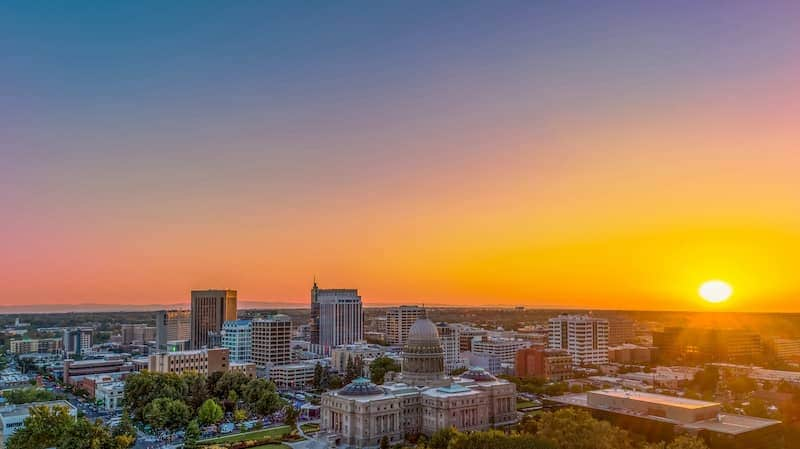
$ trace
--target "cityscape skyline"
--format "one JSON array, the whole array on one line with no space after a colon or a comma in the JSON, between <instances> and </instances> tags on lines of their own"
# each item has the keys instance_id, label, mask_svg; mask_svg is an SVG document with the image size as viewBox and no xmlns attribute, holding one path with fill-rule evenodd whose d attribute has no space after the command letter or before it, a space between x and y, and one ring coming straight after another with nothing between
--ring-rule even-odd
<instances>
[{"instance_id":1,"label":"cityscape skyline","mask_svg":"<svg viewBox=\"0 0 800 449\"><path fill-rule=\"evenodd\" d=\"M257 2L172 4L87 2L81 6L10 2L0 5L0 52L7 56L0 77L2 129L0 143L0 208L6 212L0 226L0 307L96 304L134 306L183 303L187 291L200 286L229 286L242 292L242 300L304 304L314 272L325 285L358 287L366 305L426 304L609 309L800 312L800 277L795 275L800 251L800 210L795 172L800 163L795 119L800 112L798 3L777 1L767 7L749 2L648 4L611 1L596 9L513 1L502 4L450 2L406 4L274 5ZM731 283L733 296L717 305L702 300L696 291L703 282L718 279Z\"/></svg>"}]
</instances>

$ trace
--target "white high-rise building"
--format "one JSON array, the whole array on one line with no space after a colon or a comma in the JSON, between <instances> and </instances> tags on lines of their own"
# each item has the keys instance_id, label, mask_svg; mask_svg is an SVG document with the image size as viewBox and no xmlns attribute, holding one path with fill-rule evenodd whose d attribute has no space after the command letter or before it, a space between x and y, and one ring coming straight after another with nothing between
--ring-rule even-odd
<instances>
[{"instance_id":1,"label":"white high-rise building","mask_svg":"<svg viewBox=\"0 0 800 449\"><path fill-rule=\"evenodd\" d=\"M362 301L356 289L316 289L312 294L313 301L318 309L318 334L319 338L317 345L313 340L314 325L312 328L312 349L323 354L328 354L332 348L340 345L351 344L363 340L363 318Z\"/></svg>"},{"instance_id":2,"label":"white high-rise building","mask_svg":"<svg viewBox=\"0 0 800 449\"><path fill-rule=\"evenodd\" d=\"M229 349L229 357L231 362L244 363L251 361L252 341L252 322L249 320L234 320L224 322L222 328L222 347Z\"/></svg>"},{"instance_id":3,"label":"white high-rise building","mask_svg":"<svg viewBox=\"0 0 800 449\"><path fill-rule=\"evenodd\" d=\"M289 316L281 314L277 314L266 318L261 318L252 320L251 325L252 343L251 358L258 368L262 368L291 363L291 343L292 331L291 320Z\"/></svg>"},{"instance_id":4,"label":"white high-rise building","mask_svg":"<svg viewBox=\"0 0 800 449\"><path fill-rule=\"evenodd\" d=\"M573 315L563 314L549 320L549 347L555 349L564 349L572 356L574 366L591 364L596 365L608 363L608 343L609 325L608 320L585 315Z\"/></svg>"},{"instance_id":5,"label":"white high-rise building","mask_svg":"<svg viewBox=\"0 0 800 449\"><path fill-rule=\"evenodd\" d=\"M445 372L449 373L458 368L464 367L460 355L460 337L458 328L447 323L438 323L437 327L444 355L444 360Z\"/></svg>"},{"instance_id":6,"label":"white high-rise building","mask_svg":"<svg viewBox=\"0 0 800 449\"><path fill-rule=\"evenodd\" d=\"M404 345L407 339L410 328L417 320L426 316L425 309L418 306L410 306L404 305L399 307L393 308L388 311L386 317L386 340L389 345Z\"/></svg>"}]
</instances>

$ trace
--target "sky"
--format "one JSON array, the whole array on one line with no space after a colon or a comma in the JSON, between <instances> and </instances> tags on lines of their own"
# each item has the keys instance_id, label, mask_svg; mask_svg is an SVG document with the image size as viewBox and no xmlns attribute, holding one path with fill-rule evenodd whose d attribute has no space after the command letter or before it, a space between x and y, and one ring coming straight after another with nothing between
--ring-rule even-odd
<instances>
[{"instance_id":1,"label":"sky","mask_svg":"<svg viewBox=\"0 0 800 449\"><path fill-rule=\"evenodd\" d=\"M402 304L746 311L800 311L800 129L800 3L788 1L552 2L509 1L365 2L214 1L66 2L8 1L0 7L0 306L95 304L168 304L188 302L190 289L236 288L242 300L306 304L314 276L323 288L358 288L367 305ZM734 287L734 295L721 305L704 303L696 288L707 279L723 279Z\"/></svg>"}]
</instances>

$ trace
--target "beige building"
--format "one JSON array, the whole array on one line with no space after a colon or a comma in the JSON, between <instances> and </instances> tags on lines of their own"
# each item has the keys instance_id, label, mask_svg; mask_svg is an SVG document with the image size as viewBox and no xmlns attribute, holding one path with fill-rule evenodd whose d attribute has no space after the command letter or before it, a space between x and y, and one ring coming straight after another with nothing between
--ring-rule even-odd
<instances>
[{"instance_id":1,"label":"beige building","mask_svg":"<svg viewBox=\"0 0 800 449\"><path fill-rule=\"evenodd\" d=\"M203 290L191 292L191 340L192 348L197 349L209 346L209 334L220 334L224 321L232 321L237 319L237 290Z\"/></svg>"},{"instance_id":2,"label":"beige building","mask_svg":"<svg viewBox=\"0 0 800 449\"><path fill-rule=\"evenodd\" d=\"M225 348L216 348L212 349L205 349L175 352L167 352L149 355L149 359L148 370L152 372L167 373L181 373L185 371L195 371L205 375L209 375L215 372L224 372L230 370L229 361L229 351Z\"/></svg>"},{"instance_id":3,"label":"beige building","mask_svg":"<svg viewBox=\"0 0 800 449\"><path fill-rule=\"evenodd\" d=\"M39 353L55 353L60 351L63 346L63 340L59 338L49 338L45 339L37 339L31 340L27 339L19 340L11 340L9 344L9 349L11 353L16 354Z\"/></svg>"},{"instance_id":4,"label":"beige building","mask_svg":"<svg viewBox=\"0 0 800 449\"><path fill-rule=\"evenodd\" d=\"M298 363L294 364L279 365L269 368L269 379L276 384L277 387L282 389L291 388L301 388L313 382L316 365L309 363Z\"/></svg>"},{"instance_id":5,"label":"beige building","mask_svg":"<svg viewBox=\"0 0 800 449\"><path fill-rule=\"evenodd\" d=\"M331 368L340 373L346 372L347 361L350 359L354 360L359 357L363 360L373 360L385 354L385 348L379 345L363 343L355 343L357 344L344 345L337 347L331 351Z\"/></svg>"},{"instance_id":6,"label":"beige building","mask_svg":"<svg viewBox=\"0 0 800 449\"><path fill-rule=\"evenodd\" d=\"M253 379L257 376L257 369L255 364L251 362L229 362L229 371L240 371L244 373L248 378Z\"/></svg>"},{"instance_id":7,"label":"beige building","mask_svg":"<svg viewBox=\"0 0 800 449\"><path fill-rule=\"evenodd\" d=\"M419 319L425 317L425 309L418 306L410 306L404 305L399 307L393 308L388 311L386 317L386 340L389 345L404 345L408 336L409 331L413 324Z\"/></svg>"},{"instance_id":8,"label":"beige building","mask_svg":"<svg viewBox=\"0 0 800 449\"><path fill-rule=\"evenodd\" d=\"M168 341L185 341L191 339L191 314L189 310L163 310L157 312L156 319L156 340L159 349L166 349Z\"/></svg>"},{"instance_id":9,"label":"beige building","mask_svg":"<svg viewBox=\"0 0 800 449\"><path fill-rule=\"evenodd\" d=\"M251 359L259 368L263 368L275 365L291 364L291 349L292 327L291 319L287 315L277 314L266 318L256 319L252 320L251 334L252 338Z\"/></svg>"},{"instance_id":10,"label":"beige building","mask_svg":"<svg viewBox=\"0 0 800 449\"><path fill-rule=\"evenodd\" d=\"M401 443L407 435L423 434L429 436L440 429L453 426L460 430L485 430L493 426L501 427L515 423L517 419L515 407L516 388L514 384L496 378L482 369L474 368L455 378L444 375L444 356L436 326L428 319L420 319L410 328L403 354L402 372L392 381L378 387L365 378L360 378L339 390L322 394L321 426L323 430L333 433L337 443L345 447L378 447L382 438L387 437L391 444Z\"/></svg>"}]
</instances>

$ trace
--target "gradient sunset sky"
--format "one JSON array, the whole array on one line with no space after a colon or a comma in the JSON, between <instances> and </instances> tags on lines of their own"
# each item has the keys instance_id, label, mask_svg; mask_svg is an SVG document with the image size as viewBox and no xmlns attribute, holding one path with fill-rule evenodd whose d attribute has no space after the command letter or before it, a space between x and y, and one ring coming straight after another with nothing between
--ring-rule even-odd
<instances>
[{"instance_id":1,"label":"gradient sunset sky","mask_svg":"<svg viewBox=\"0 0 800 449\"><path fill-rule=\"evenodd\" d=\"M0 305L106 303L124 305L187 302L191 288L237 288L241 300L306 303L314 274L322 287L358 287L367 304L523 305L593 308L800 311L800 2L528 2L304 2L224 1L48 2L0 2ZM736 290L730 301L713 306L698 299L697 286L706 279L726 279Z\"/></svg>"}]
</instances>

